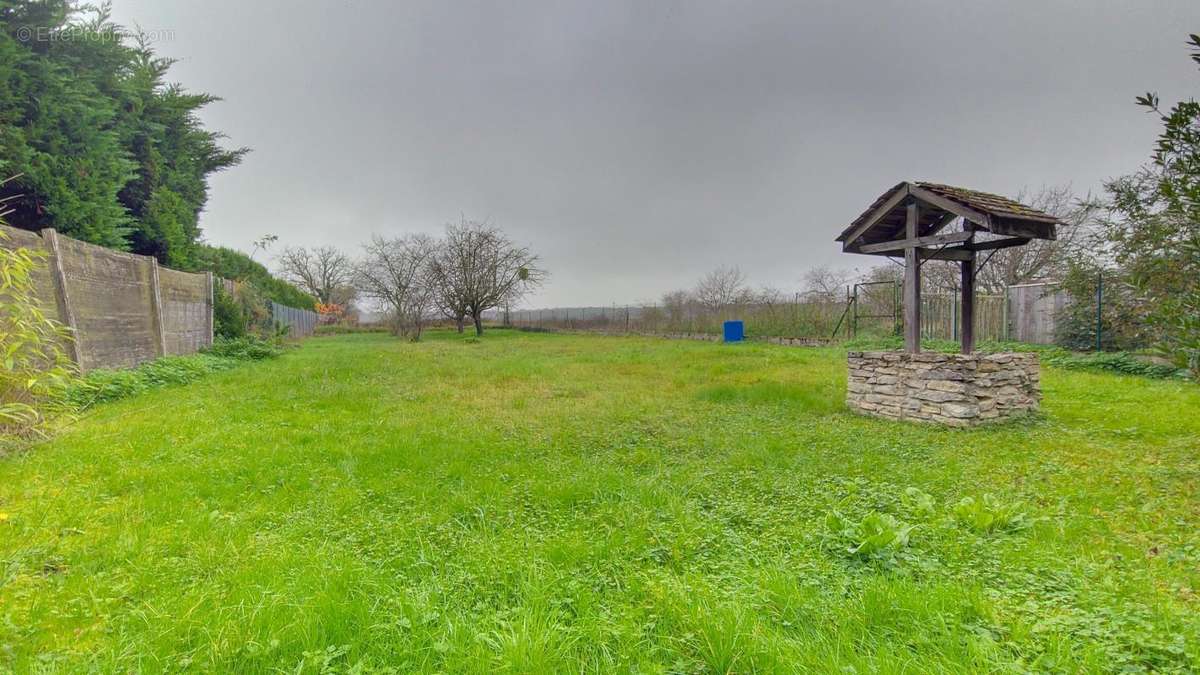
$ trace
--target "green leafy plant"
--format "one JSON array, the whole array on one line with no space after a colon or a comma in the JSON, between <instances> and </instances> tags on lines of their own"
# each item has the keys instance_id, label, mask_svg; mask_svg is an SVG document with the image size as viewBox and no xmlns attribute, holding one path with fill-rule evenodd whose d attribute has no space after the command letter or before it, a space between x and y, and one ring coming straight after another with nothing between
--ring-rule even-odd
<instances>
[{"instance_id":1,"label":"green leafy plant","mask_svg":"<svg viewBox=\"0 0 1200 675\"><path fill-rule=\"evenodd\" d=\"M1058 351L1042 353L1040 360L1043 364L1077 370L1103 371L1154 378L1186 377L1187 371L1169 363L1158 363L1123 352L1074 353Z\"/></svg>"},{"instance_id":2,"label":"green leafy plant","mask_svg":"<svg viewBox=\"0 0 1200 675\"><path fill-rule=\"evenodd\" d=\"M76 370L63 348L72 338L67 328L47 316L39 307L34 288L34 272L44 264L41 254L25 248L8 249L0 245L0 435L27 436L41 433L50 411L54 409L62 392L74 377ZM0 232L0 241L8 239L6 233Z\"/></svg>"},{"instance_id":3,"label":"green leafy plant","mask_svg":"<svg viewBox=\"0 0 1200 675\"><path fill-rule=\"evenodd\" d=\"M953 506L952 512L957 521L973 531L980 533L1022 529L1029 526L1031 522L1022 508L1023 504L1019 501L1003 502L991 494L984 494L981 498L965 497Z\"/></svg>"},{"instance_id":4,"label":"green leafy plant","mask_svg":"<svg viewBox=\"0 0 1200 675\"><path fill-rule=\"evenodd\" d=\"M284 351L281 347L274 343L255 336L248 335L235 338L217 338L211 346L204 348L201 352L217 357L245 360L258 360L276 357Z\"/></svg>"},{"instance_id":5,"label":"green leafy plant","mask_svg":"<svg viewBox=\"0 0 1200 675\"><path fill-rule=\"evenodd\" d=\"M877 558L887 556L908 545L909 535L913 527L888 514L875 511L870 512L858 521L851 520L836 510L832 510L826 513L825 526L828 533L838 545L851 555L860 558Z\"/></svg>"},{"instance_id":6,"label":"green leafy plant","mask_svg":"<svg viewBox=\"0 0 1200 675\"><path fill-rule=\"evenodd\" d=\"M1136 97L1137 104L1158 118L1162 126L1150 163L1133 174L1107 182L1109 216L1104 229L1107 244L1124 280L1139 300L1140 318L1153 332L1156 347L1180 366L1200 380L1200 296L1200 102L1188 97L1168 107L1160 103L1159 96L1152 92ZM1200 35L1192 34L1188 43L1193 61L1200 66Z\"/></svg>"},{"instance_id":7,"label":"green leafy plant","mask_svg":"<svg viewBox=\"0 0 1200 675\"><path fill-rule=\"evenodd\" d=\"M94 370L66 388L64 398L67 405L76 410L83 410L99 403L121 399L161 387L192 382L212 373L232 369L245 362L275 357L282 353L282 348L255 336L245 336L234 339L219 339L202 353L183 356L169 356L145 363L133 369L119 370Z\"/></svg>"},{"instance_id":8,"label":"green leafy plant","mask_svg":"<svg viewBox=\"0 0 1200 675\"><path fill-rule=\"evenodd\" d=\"M232 339L246 335L246 321L243 315L241 306L232 295L225 288L223 283L219 280L215 280L213 290L213 315L214 335L219 338Z\"/></svg>"},{"instance_id":9,"label":"green leafy plant","mask_svg":"<svg viewBox=\"0 0 1200 675\"><path fill-rule=\"evenodd\" d=\"M908 487L903 494L901 498L901 503L907 511L916 517L923 519L928 519L933 517L936 512L936 501L933 496L915 487Z\"/></svg>"}]
</instances>

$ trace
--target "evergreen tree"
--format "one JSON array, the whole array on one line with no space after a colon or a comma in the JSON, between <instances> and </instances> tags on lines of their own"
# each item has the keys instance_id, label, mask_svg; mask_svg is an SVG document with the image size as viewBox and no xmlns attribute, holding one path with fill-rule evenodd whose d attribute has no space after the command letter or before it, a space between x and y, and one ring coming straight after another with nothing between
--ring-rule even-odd
<instances>
[{"instance_id":1,"label":"evergreen tree","mask_svg":"<svg viewBox=\"0 0 1200 675\"><path fill-rule=\"evenodd\" d=\"M94 7L65 0L0 0L0 173L20 176L0 189L0 196L21 195L11 203L10 224L28 229L55 228L66 235L108 247L156 256L161 262L178 267L194 267L201 234L197 219L207 199L207 177L212 173L236 165L247 150L222 148L221 134L204 129L196 113L216 97L190 93L164 79L173 61L156 56L148 44L111 23L107 5Z\"/></svg>"}]
</instances>

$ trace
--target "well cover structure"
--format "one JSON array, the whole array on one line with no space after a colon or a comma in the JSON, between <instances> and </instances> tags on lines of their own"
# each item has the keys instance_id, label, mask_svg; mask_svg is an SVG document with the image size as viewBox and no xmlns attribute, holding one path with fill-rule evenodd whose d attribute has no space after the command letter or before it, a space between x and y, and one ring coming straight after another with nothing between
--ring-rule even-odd
<instances>
[{"instance_id":1,"label":"well cover structure","mask_svg":"<svg viewBox=\"0 0 1200 675\"><path fill-rule=\"evenodd\" d=\"M990 255L999 249L1024 245L1035 239L1055 239L1058 218L999 195L930 182L902 182L884 193L837 237L845 252L903 258L905 265L903 310L906 352L920 352L920 267L927 260L957 261L960 267L962 300L962 353L973 352L974 286L977 271L990 260Z\"/></svg>"},{"instance_id":2,"label":"well cover structure","mask_svg":"<svg viewBox=\"0 0 1200 675\"><path fill-rule=\"evenodd\" d=\"M1035 354L974 354L974 303L976 275L1000 249L1027 244L1035 239L1055 239L1058 218L1010 199L985 192L929 182L901 182L880 196L838 236L844 252L904 258L903 320L905 352L850 352L847 404L860 412L888 418L915 419L959 426L966 426L1037 409L1040 400L1039 369ZM961 355L920 354L921 266L930 259L957 262L961 278Z\"/></svg>"}]
</instances>

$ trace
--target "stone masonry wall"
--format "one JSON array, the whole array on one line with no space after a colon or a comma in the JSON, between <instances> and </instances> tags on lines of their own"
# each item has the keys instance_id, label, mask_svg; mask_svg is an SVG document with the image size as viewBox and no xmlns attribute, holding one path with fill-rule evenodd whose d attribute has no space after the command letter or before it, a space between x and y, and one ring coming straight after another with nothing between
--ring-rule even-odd
<instances>
[{"instance_id":1,"label":"stone masonry wall","mask_svg":"<svg viewBox=\"0 0 1200 675\"><path fill-rule=\"evenodd\" d=\"M968 426L1000 420L1014 415L1037 410L1041 399L1039 361L1034 353L962 354L886 352L848 352L847 405L854 411L879 417L932 422L953 426Z\"/></svg>"}]
</instances>

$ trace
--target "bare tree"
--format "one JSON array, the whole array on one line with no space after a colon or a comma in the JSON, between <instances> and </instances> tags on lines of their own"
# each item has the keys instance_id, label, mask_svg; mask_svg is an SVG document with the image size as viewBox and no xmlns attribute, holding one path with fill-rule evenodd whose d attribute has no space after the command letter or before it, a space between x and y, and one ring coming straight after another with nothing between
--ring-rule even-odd
<instances>
[{"instance_id":1,"label":"bare tree","mask_svg":"<svg viewBox=\"0 0 1200 675\"><path fill-rule=\"evenodd\" d=\"M392 324L393 334L410 337L414 341L419 340L425 323L433 309L436 289L430 278L430 270L437 248L436 241L426 235L411 235L389 239L376 235L364 246L365 255L355 268L355 283L362 293L387 308Z\"/></svg>"},{"instance_id":2,"label":"bare tree","mask_svg":"<svg viewBox=\"0 0 1200 675\"><path fill-rule=\"evenodd\" d=\"M453 321L459 334L463 333L466 319L470 312L465 271L469 266L458 264L457 256L449 242L439 241L429 268L429 279L434 291L433 301L435 309L444 317Z\"/></svg>"},{"instance_id":3,"label":"bare tree","mask_svg":"<svg viewBox=\"0 0 1200 675\"><path fill-rule=\"evenodd\" d=\"M976 285L983 292L1001 293L1006 286L1050 278L1061 279L1065 274L1071 257L1096 228L1099 205L1088 196L1080 200L1071 189L1071 185L1045 187L1031 194L1021 193L1016 199L1046 213L1059 217L1063 223L1057 230L1055 240L1033 239L1027 245L999 250L977 275Z\"/></svg>"},{"instance_id":4,"label":"bare tree","mask_svg":"<svg viewBox=\"0 0 1200 675\"><path fill-rule=\"evenodd\" d=\"M697 302L712 313L719 315L728 307L746 303L749 298L749 290L746 286L746 275L737 267L728 267L722 266L706 274L698 283L694 291L694 296Z\"/></svg>"},{"instance_id":5,"label":"bare tree","mask_svg":"<svg viewBox=\"0 0 1200 675\"><path fill-rule=\"evenodd\" d=\"M831 302L844 301L846 294L846 288L858 276L857 272L833 269L826 264L812 269L805 273L803 279L803 289L802 293L807 300Z\"/></svg>"},{"instance_id":6,"label":"bare tree","mask_svg":"<svg viewBox=\"0 0 1200 675\"><path fill-rule=\"evenodd\" d=\"M547 273L538 267L539 258L526 247L515 244L499 228L486 224L463 220L460 224L448 226L435 259L433 275L440 308L456 319L459 311L472 319L478 336L483 334L482 316L485 311L515 304L528 292L542 283Z\"/></svg>"},{"instance_id":7,"label":"bare tree","mask_svg":"<svg viewBox=\"0 0 1200 675\"><path fill-rule=\"evenodd\" d=\"M1069 185L1044 187L1034 192L1023 191L1016 196L1017 201L1059 218L1064 222L1057 229L1057 238L1053 240L1032 239L1025 245L996 250L993 254L982 253L978 259L979 268L975 280L977 292L999 294L1008 286L1047 279L1061 279L1065 274L1070 260L1080 252L1097 228L1100 207L1089 197L1080 199ZM960 284L958 264L939 261L921 264L923 281L931 288L955 288ZM957 223L946 230L962 229Z\"/></svg>"},{"instance_id":8,"label":"bare tree","mask_svg":"<svg viewBox=\"0 0 1200 675\"><path fill-rule=\"evenodd\" d=\"M333 303L336 290L350 285L353 276L354 266L350 258L332 246L322 246L309 249L304 247L289 247L284 249L278 259L279 268L283 276L288 280L314 296L323 304Z\"/></svg>"},{"instance_id":9,"label":"bare tree","mask_svg":"<svg viewBox=\"0 0 1200 675\"><path fill-rule=\"evenodd\" d=\"M668 324L674 329L678 329L683 326L688 315L689 309L694 300L690 292L686 290L674 290L664 294L661 300Z\"/></svg>"},{"instance_id":10,"label":"bare tree","mask_svg":"<svg viewBox=\"0 0 1200 675\"><path fill-rule=\"evenodd\" d=\"M258 251L267 251L272 245L278 241L279 237L278 235L270 234L265 234L252 242L252 248L249 257L252 261Z\"/></svg>"}]
</instances>

